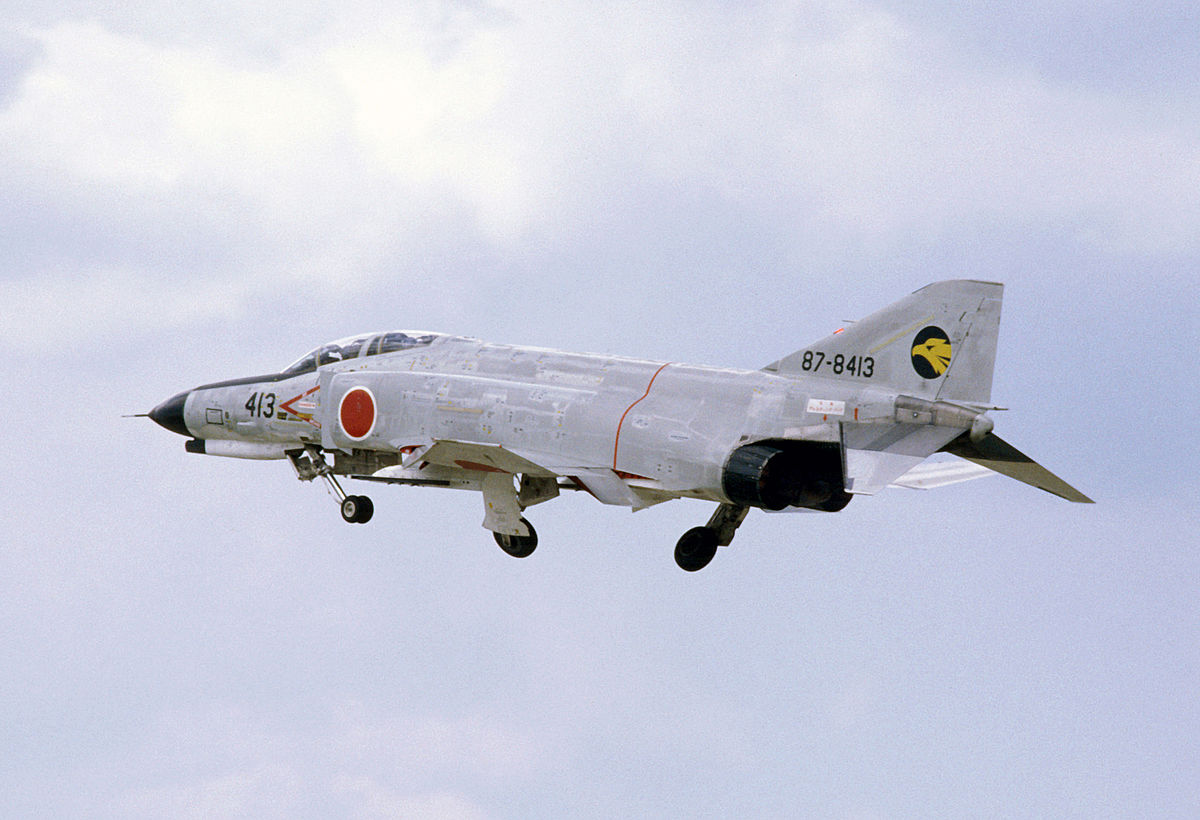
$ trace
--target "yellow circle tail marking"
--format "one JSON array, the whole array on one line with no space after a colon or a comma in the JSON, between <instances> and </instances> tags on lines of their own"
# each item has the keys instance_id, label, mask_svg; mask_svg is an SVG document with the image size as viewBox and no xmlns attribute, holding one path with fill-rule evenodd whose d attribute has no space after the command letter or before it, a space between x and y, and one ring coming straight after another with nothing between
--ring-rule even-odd
<instances>
[{"instance_id":1,"label":"yellow circle tail marking","mask_svg":"<svg viewBox=\"0 0 1200 820\"><path fill-rule=\"evenodd\" d=\"M939 327L929 326L920 331L914 338L911 353L912 364L917 373L925 379L934 379L944 374L949 367L952 356L952 347L947 333Z\"/></svg>"}]
</instances>

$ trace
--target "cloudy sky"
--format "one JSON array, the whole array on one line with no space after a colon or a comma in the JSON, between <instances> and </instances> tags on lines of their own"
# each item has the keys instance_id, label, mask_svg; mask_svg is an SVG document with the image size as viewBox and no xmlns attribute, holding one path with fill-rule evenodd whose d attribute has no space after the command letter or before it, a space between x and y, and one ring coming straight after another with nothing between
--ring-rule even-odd
<instances>
[{"instance_id":1,"label":"cloudy sky","mask_svg":"<svg viewBox=\"0 0 1200 820\"><path fill-rule=\"evenodd\" d=\"M0 319L7 414L0 455L8 470L0 497L0 814L39 817L619 817L1184 816L1200 808L1197 499L1200 201L1200 15L1193 2L1050 2L1023 8L943 2L411 3L110 4L31 0L0 11ZM203 382L278 369L320 342L371 329L424 328L513 342L755 369L933 280L966 277L1007 283L995 392L998 432L1098 500L1079 507L999 477L931 492L891 490L831 516L750 516L733 545L695 576L676 569L670 551L681 532L707 519L710 505L683 500L632 515L574 494L532 511L543 544L524 562L504 556L483 529L476 495L371 487L377 514L367 527L347 527L321 486L297 483L287 465L188 456L181 439L132 414Z\"/></svg>"}]
</instances>

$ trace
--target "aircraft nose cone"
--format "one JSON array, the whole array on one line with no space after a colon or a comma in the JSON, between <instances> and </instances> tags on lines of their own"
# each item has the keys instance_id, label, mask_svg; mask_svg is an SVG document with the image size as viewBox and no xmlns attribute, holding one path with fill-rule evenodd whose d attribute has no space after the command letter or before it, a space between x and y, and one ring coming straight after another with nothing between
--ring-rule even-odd
<instances>
[{"instance_id":1,"label":"aircraft nose cone","mask_svg":"<svg viewBox=\"0 0 1200 820\"><path fill-rule=\"evenodd\" d=\"M184 391L159 404L149 413L149 417L155 422L166 429L184 436L191 437L191 433L187 428L184 419L184 406L190 391Z\"/></svg>"}]
</instances>

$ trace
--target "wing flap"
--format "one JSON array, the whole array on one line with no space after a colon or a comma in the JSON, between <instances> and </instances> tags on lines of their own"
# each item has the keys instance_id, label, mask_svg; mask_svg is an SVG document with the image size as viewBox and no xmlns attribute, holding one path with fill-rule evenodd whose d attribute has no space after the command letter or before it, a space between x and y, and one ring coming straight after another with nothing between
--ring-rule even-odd
<instances>
[{"instance_id":1,"label":"wing flap","mask_svg":"<svg viewBox=\"0 0 1200 820\"><path fill-rule=\"evenodd\" d=\"M648 507L631 487L610 469L579 469L571 474L571 478L576 480L602 504L611 504L615 507L631 507L635 509Z\"/></svg>"}]
</instances>

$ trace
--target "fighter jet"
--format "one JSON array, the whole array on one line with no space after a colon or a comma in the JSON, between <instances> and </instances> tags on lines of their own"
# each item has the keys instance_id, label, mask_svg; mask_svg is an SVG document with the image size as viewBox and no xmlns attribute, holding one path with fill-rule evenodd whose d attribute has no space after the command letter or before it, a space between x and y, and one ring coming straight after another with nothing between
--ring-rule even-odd
<instances>
[{"instance_id":1,"label":"fighter jet","mask_svg":"<svg viewBox=\"0 0 1200 820\"><path fill-rule=\"evenodd\" d=\"M1003 289L997 282L939 281L757 371L646 360L490 343L463 336L410 330L364 334L322 345L277 373L208 384L174 395L147 414L160 426L187 437L187 452L240 458L287 460L301 481L325 480L349 523L365 523L373 516L372 500L343 491L338 476L377 482L479 491L484 503L483 525L507 554L526 558L539 542L523 511L571 489L586 492L602 503L637 510L683 496L717 504L707 524L686 531L674 549L679 567L697 572L730 542L749 510L838 512L857 496L870 496L890 486L930 488L998 472L1076 503L1091 500L994 434L991 394ZM922 463L939 452L967 460Z\"/></svg>"}]
</instances>

